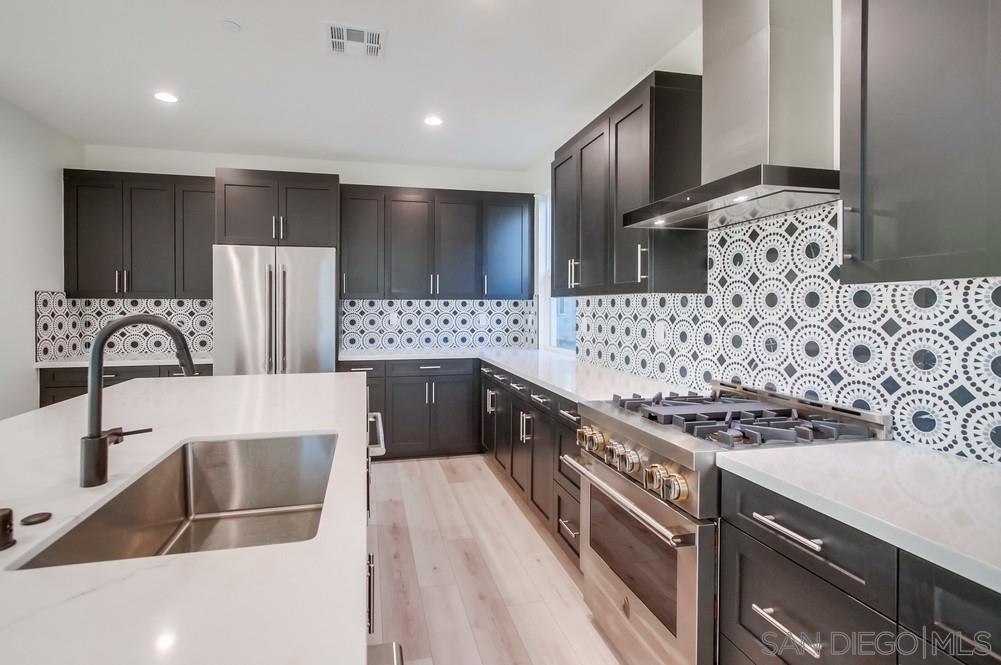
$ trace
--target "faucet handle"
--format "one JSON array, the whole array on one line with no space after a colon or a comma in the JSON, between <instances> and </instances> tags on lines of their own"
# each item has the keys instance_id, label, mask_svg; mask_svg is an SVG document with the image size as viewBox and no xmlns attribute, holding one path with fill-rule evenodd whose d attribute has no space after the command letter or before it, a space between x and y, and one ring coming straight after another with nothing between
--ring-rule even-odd
<instances>
[{"instance_id":1,"label":"faucet handle","mask_svg":"<svg viewBox=\"0 0 1001 665\"><path fill-rule=\"evenodd\" d=\"M145 428L127 431L123 431L121 427L118 427L107 430L103 433L107 438L109 444L113 445L121 443L125 437L137 434L142 434L152 432L152 428Z\"/></svg>"}]
</instances>

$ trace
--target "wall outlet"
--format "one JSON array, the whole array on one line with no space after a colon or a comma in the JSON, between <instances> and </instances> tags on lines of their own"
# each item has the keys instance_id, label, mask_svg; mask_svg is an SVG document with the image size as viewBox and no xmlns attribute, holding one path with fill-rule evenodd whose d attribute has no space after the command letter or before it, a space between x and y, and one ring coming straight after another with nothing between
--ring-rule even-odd
<instances>
[{"instance_id":1,"label":"wall outlet","mask_svg":"<svg viewBox=\"0 0 1001 665\"><path fill-rule=\"evenodd\" d=\"M389 314L386 321L388 326L395 327L399 326L399 316L395 312Z\"/></svg>"},{"instance_id":2,"label":"wall outlet","mask_svg":"<svg viewBox=\"0 0 1001 665\"><path fill-rule=\"evenodd\" d=\"M488 315L485 313L478 313L476 316L476 325L483 327L487 326L489 322Z\"/></svg>"},{"instance_id":3,"label":"wall outlet","mask_svg":"<svg viewBox=\"0 0 1001 665\"><path fill-rule=\"evenodd\" d=\"M668 327L666 320L657 320L654 325L654 335L655 343L659 345L663 345L667 343Z\"/></svg>"}]
</instances>

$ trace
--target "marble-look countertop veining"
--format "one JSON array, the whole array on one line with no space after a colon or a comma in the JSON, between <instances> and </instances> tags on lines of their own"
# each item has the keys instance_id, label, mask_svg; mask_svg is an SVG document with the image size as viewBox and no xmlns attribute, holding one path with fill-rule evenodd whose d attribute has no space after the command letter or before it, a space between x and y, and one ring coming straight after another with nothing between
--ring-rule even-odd
<instances>
[{"instance_id":1,"label":"marble-look countertop veining","mask_svg":"<svg viewBox=\"0 0 1001 665\"><path fill-rule=\"evenodd\" d=\"M606 400L614 394L630 395L634 393L649 395L661 391L666 394L670 392L687 393L689 388L658 381L633 374L580 362L573 355L535 349L501 348L474 349L448 350L432 349L417 351L340 351L338 359L346 361L399 360L445 358L478 358L568 399L575 401Z\"/></svg>"},{"instance_id":2,"label":"marble-look countertop veining","mask_svg":"<svg viewBox=\"0 0 1001 665\"><path fill-rule=\"evenodd\" d=\"M987 587L1001 594L1001 511L1001 468L893 441L877 441L853 443L720 452L716 462L722 468Z\"/></svg>"},{"instance_id":3,"label":"marble-look countertop veining","mask_svg":"<svg viewBox=\"0 0 1001 665\"><path fill-rule=\"evenodd\" d=\"M109 482L101 487L79 488L79 438L84 431L86 398L80 397L0 421L0 506L11 507L17 520L33 512L50 511L53 519L36 527L15 526L16 545L0 553L0 662L38 665L84 663L133 665L147 663L277 664L364 663L366 658L367 558L365 393L363 375L317 374L136 379L105 390L104 425L130 428L153 427L152 433L133 436L111 449ZM336 449L317 534L312 540L274 545L23 570L16 569L187 440L306 433L337 433Z\"/></svg>"},{"instance_id":4,"label":"marble-look countertop veining","mask_svg":"<svg viewBox=\"0 0 1001 665\"><path fill-rule=\"evenodd\" d=\"M172 354L149 354L141 356L122 357L109 354L105 356L104 364L109 367L118 366L148 366L177 365L176 355ZM47 369L66 368L89 367L90 355L82 355L70 358L36 361L34 365L36 369ZM191 355L196 364L212 364L213 360L210 354L195 354Z\"/></svg>"}]
</instances>

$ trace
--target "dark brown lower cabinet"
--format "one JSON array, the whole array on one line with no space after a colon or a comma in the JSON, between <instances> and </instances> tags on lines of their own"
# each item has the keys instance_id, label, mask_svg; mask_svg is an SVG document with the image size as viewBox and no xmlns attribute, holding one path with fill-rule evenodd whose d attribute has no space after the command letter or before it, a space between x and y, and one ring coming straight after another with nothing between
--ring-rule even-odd
<instances>
[{"instance_id":1,"label":"dark brown lower cabinet","mask_svg":"<svg viewBox=\"0 0 1001 665\"><path fill-rule=\"evenodd\" d=\"M579 493L580 475L562 462L562 455L574 457L578 454L577 438L576 429L557 422L554 433L555 463L555 480L569 491Z\"/></svg>"},{"instance_id":2,"label":"dark brown lower cabinet","mask_svg":"<svg viewBox=\"0 0 1001 665\"><path fill-rule=\"evenodd\" d=\"M47 368L39 370L39 381L40 389L39 406L43 407L73 398L87 393L87 379L88 369L84 367L75 367L71 368ZM183 376L183 372L175 365L149 366L113 366L104 368L104 387L116 385L134 378L146 378ZM195 364L196 373L200 375L212 375L213 366L209 364Z\"/></svg>"},{"instance_id":3,"label":"dark brown lower cabinet","mask_svg":"<svg viewBox=\"0 0 1001 665\"><path fill-rule=\"evenodd\" d=\"M483 450L489 455L494 454L496 435L496 401L498 389L492 381L484 381L481 385L480 394L481 416L481 436L480 440Z\"/></svg>"},{"instance_id":4,"label":"dark brown lower cabinet","mask_svg":"<svg viewBox=\"0 0 1001 665\"><path fill-rule=\"evenodd\" d=\"M719 657L718 659L719 665L754 665L754 662L723 636L719 636Z\"/></svg>"},{"instance_id":5,"label":"dark brown lower cabinet","mask_svg":"<svg viewBox=\"0 0 1001 665\"><path fill-rule=\"evenodd\" d=\"M555 422L547 415L532 408L526 431L531 457L527 495L530 504L545 522L549 523L553 522L554 508L555 434Z\"/></svg>"},{"instance_id":6,"label":"dark brown lower cabinet","mask_svg":"<svg viewBox=\"0 0 1001 665\"><path fill-rule=\"evenodd\" d=\"M383 378L367 378L366 389L367 393L368 411L382 414L384 428L386 423L386 380ZM369 445L379 445L377 428L370 423L369 430Z\"/></svg>"},{"instance_id":7,"label":"dark brown lower cabinet","mask_svg":"<svg viewBox=\"0 0 1001 665\"><path fill-rule=\"evenodd\" d=\"M526 431L531 425L529 421L532 417L532 408L518 399L514 399L512 410L512 453L510 475L521 493L527 494L531 477L531 444Z\"/></svg>"},{"instance_id":8,"label":"dark brown lower cabinet","mask_svg":"<svg viewBox=\"0 0 1001 665\"><path fill-rule=\"evenodd\" d=\"M482 450L477 434L480 411L478 407L478 371L474 360L424 360L419 362L407 361L386 362L384 425L386 430L386 459L474 453ZM373 388L370 377L370 401Z\"/></svg>"},{"instance_id":9,"label":"dark brown lower cabinet","mask_svg":"<svg viewBox=\"0 0 1001 665\"><path fill-rule=\"evenodd\" d=\"M579 496L572 493L557 482L554 486L554 529L558 543L571 558L579 562L580 546L580 509Z\"/></svg>"},{"instance_id":10,"label":"dark brown lower cabinet","mask_svg":"<svg viewBox=\"0 0 1001 665\"><path fill-rule=\"evenodd\" d=\"M505 390L501 389L497 391L496 406L494 416L495 420L494 455L495 459L503 469L510 472L512 461L512 449L515 442L515 432L512 428L512 420L516 418L512 410L513 403L511 395Z\"/></svg>"},{"instance_id":11,"label":"dark brown lower cabinet","mask_svg":"<svg viewBox=\"0 0 1001 665\"><path fill-rule=\"evenodd\" d=\"M777 663L847 663L869 665L896 663L896 653L879 654L874 650L848 649L840 635L895 635L897 624L728 523L723 521L720 534L719 631L757 665Z\"/></svg>"}]
</instances>

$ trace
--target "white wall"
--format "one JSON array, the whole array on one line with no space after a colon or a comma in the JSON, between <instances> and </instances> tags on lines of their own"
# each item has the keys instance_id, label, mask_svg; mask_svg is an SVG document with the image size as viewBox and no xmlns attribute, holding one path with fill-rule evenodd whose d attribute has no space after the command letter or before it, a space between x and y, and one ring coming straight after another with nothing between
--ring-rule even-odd
<instances>
[{"instance_id":1,"label":"white wall","mask_svg":"<svg viewBox=\"0 0 1001 665\"><path fill-rule=\"evenodd\" d=\"M60 290L63 286L63 246L62 171L63 167L82 166L84 147L0 98L0 234L4 239L0 246L0 263L3 267L4 283L0 291L0 312L4 313L0 336L0 419L37 407L38 399L37 377L34 368L34 291L48 289Z\"/></svg>"},{"instance_id":2,"label":"white wall","mask_svg":"<svg viewBox=\"0 0 1001 665\"><path fill-rule=\"evenodd\" d=\"M89 169L213 176L216 167L226 167L286 171L333 173L340 174L341 183L497 191L534 192L525 171L474 169L368 162L342 161L287 157L186 151L103 145L86 145L85 150L85 166Z\"/></svg>"}]
</instances>

